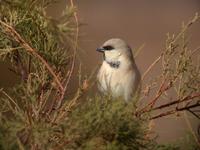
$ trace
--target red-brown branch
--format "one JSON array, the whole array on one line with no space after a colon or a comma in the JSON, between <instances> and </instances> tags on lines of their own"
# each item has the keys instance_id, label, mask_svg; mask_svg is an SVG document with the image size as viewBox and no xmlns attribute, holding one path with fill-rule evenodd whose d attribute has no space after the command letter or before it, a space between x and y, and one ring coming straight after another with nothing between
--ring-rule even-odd
<instances>
[{"instance_id":1,"label":"red-brown branch","mask_svg":"<svg viewBox=\"0 0 200 150\"><path fill-rule=\"evenodd\" d=\"M172 85L172 82L169 82L167 86L164 88L163 89L165 81L166 80L164 80L161 85L155 97L156 98L152 98L154 99L149 102L151 103L148 103L145 107L140 110L139 110L137 114L143 114L141 113L147 112L152 109L152 108L155 104L156 102L164 92L168 90Z\"/></svg>"}]
</instances>

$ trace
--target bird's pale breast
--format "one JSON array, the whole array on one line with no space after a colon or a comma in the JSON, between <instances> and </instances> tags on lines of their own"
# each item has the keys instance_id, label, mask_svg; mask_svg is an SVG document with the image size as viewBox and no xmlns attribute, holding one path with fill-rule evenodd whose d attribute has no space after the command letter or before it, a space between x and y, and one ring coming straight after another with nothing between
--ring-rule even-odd
<instances>
[{"instance_id":1,"label":"bird's pale breast","mask_svg":"<svg viewBox=\"0 0 200 150\"><path fill-rule=\"evenodd\" d=\"M99 71L98 76L98 86L101 92L106 93L108 93L110 90L111 94L115 97L119 97L120 96L124 97L127 102L131 97L134 91L133 91L136 87L133 86L137 86L136 80L137 74L132 70L121 70L120 68L116 69L117 68L112 68L104 61Z\"/></svg>"}]
</instances>

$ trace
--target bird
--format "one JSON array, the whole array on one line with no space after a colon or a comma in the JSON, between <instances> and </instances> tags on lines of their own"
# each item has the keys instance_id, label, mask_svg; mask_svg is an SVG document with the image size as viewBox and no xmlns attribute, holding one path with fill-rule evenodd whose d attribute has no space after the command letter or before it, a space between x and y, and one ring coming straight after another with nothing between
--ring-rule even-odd
<instances>
[{"instance_id":1,"label":"bird","mask_svg":"<svg viewBox=\"0 0 200 150\"><path fill-rule=\"evenodd\" d=\"M97 74L97 83L99 91L105 94L110 94L113 98L121 97L127 102L131 101L138 90L140 86L141 80L141 75L139 70L135 62L132 51L129 45L123 40L119 38L114 38L107 40L102 46L96 49L99 52L103 53L103 61Z\"/></svg>"}]
</instances>

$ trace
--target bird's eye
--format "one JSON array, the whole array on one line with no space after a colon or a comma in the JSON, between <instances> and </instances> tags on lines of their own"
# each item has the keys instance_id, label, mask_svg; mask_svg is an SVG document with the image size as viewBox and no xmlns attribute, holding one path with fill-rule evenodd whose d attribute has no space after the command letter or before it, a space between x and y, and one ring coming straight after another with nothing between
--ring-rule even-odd
<instances>
[{"instance_id":1,"label":"bird's eye","mask_svg":"<svg viewBox=\"0 0 200 150\"><path fill-rule=\"evenodd\" d=\"M106 50L113 50L114 48L115 47L109 45L107 46L102 47Z\"/></svg>"}]
</instances>

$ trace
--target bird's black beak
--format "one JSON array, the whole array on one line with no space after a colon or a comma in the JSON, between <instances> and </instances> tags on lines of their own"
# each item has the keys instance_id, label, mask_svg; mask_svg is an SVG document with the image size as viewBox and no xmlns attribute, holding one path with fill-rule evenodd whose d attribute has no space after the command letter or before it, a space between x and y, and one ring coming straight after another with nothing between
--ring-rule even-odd
<instances>
[{"instance_id":1,"label":"bird's black beak","mask_svg":"<svg viewBox=\"0 0 200 150\"><path fill-rule=\"evenodd\" d=\"M97 48L96 51L100 52L104 52L106 50L104 48L100 47L101 48Z\"/></svg>"}]
</instances>

